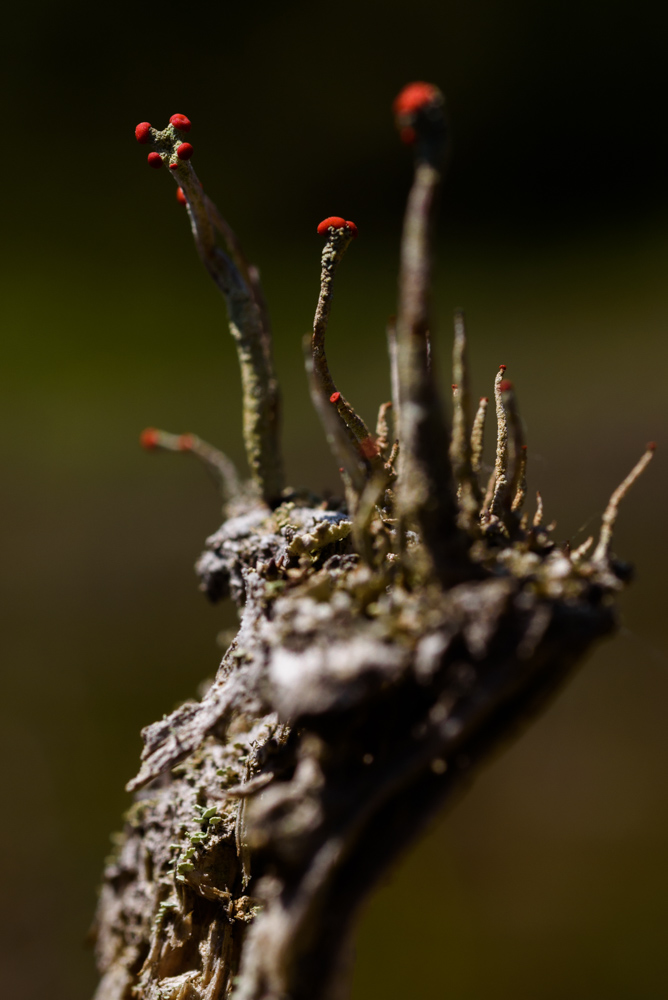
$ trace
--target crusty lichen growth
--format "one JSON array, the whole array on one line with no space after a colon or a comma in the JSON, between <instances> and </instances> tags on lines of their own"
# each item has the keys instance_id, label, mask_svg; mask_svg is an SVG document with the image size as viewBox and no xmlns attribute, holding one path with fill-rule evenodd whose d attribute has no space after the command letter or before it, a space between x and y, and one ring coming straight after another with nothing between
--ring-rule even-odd
<instances>
[{"instance_id":1,"label":"crusty lichen growth","mask_svg":"<svg viewBox=\"0 0 668 1000\"><path fill-rule=\"evenodd\" d=\"M198 566L202 585L213 600L231 593L242 610L241 627L223 659L217 678L201 702L188 703L146 730L143 768L130 786L143 796L127 824L123 847L107 870L100 905L98 956L104 974L97 1000L142 997L176 996L186 981L194 996L223 997L236 976L239 997L265 997L264 976L278 986L291 976L303 977L311 993L294 988L286 996L320 996L318 982L303 971L305 941L326 970L342 941L323 932L322 906L337 908L349 852L370 851L373 826L418 780L430 786L424 802L412 804L416 830L422 823L421 809L434 808L503 730L504 717L521 718L545 698L588 644L614 627L614 614L608 598L622 585L612 566L569 559L540 526L511 543L502 535L481 533L470 549L479 579L445 590L435 583L406 590L394 560L372 570L352 550L351 522L344 513L289 500L272 513L260 507L228 521L210 540ZM265 911L245 945L245 928L264 905Z\"/></svg>"},{"instance_id":2,"label":"crusty lichen growth","mask_svg":"<svg viewBox=\"0 0 668 1000\"><path fill-rule=\"evenodd\" d=\"M494 383L497 424L496 460L485 489L482 458L486 396L471 422L464 317L458 314L454 349L455 417L449 449L428 349L429 230L444 157L443 101L435 87L416 83L400 95L398 118L402 134L416 145L416 180L406 218L396 339L392 333L393 408L399 440L393 442L385 403L371 450L328 398L323 306L305 346L312 398L342 470L347 502L286 490L267 505L258 490L239 483L219 452L195 438L151 431L146 446L191 451L217 470L225 484L226 518L196 565L201 588L213 602L230 596L240 611L240 625L207 692L145 729L141 768L128 787L137 797L106 869L95 928L101 979L95 1000L256 1000L328 1000L345 996L348 940L357 906L397 854L416 837L435 810L468 783L477 766L542 708L592 643L615 628L614 598L630 574L609 550L620 501L651 459L653 445L612 496L593 555L591 539L574 551L556 543L544 521L540 493L532 520L520 510L527 495L526 454L514 389L500 370Z\"/></svg>"},{"instance_id":3,"label":"crusty lichen growth","mask_svg":"<svg viewBox=\"0 0 668 1000\"><path fill-rule=\"evenodd\" d=\"M234 797L234 787L243 784L256 766L256 746L263 745L266 753L281 740L282 730L275 722L267 721L244 733L238 732L228 747L212 739L205 740L197 752L173 769L171 780L143 795L127 813L125 829L106 868L99 909L107 918L97 926L97 955L103 977L98 990L98 997L125 997L133 987L136 995L155 999L177 995L187 982L192 995L224 996L236 969L242 936L238 925L250 922L258 904L247 893L236 846L240 799ZM202 960L184 969L183 956L199 954L202 948Z\"/></svg>"}]
</instances>

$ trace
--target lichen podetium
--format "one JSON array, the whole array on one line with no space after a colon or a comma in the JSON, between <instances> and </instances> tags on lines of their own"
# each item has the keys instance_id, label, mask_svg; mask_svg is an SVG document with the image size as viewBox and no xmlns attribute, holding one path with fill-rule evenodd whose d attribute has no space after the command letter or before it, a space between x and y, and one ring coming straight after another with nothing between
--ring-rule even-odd
<instances>
[{"instance_id":1,"label":"lichen podetium","mask_svg":"<svg viewBox=\"0 0 668 1000\"><path fill-rule=\"evenodd\" d=\"M137 797L107 865L97 914L98 1000L280 1000L326 1000L345 991L346 951L355 912L375 882L436 811L467 783L479 764L542 708L593 642L615 627L614 596L628 578L628 568L611 554L612 533L621 498L653 457L652 444L612 496L599 535L572 551L554 540L539 493L533 518L526 512L528 455L515 387L500 364L492 384L497 431L495 464L486 482L481 477L487 396L472 413L464 314L455 314L451 431L431 365L429 294L433 216L449 150L444 97L434 85L421 82L406 86L393 105L400 138L414 151L415 175L405 216L396 318L387 325L393 399L381 405L373 434L333 379L324 349L336 272L357 228L341 216L329 216L316 227L324 240L320 291L312 332L303 342L312 401L342 475L345 500L330 501L283 485L278 434L278 399L267 310L257 273L192 171L191 121L175 114L162 132L143 121L135 130L153 168L168 167L189 214L197 251L226 299L230 328L238 348L244 395L244 436L251 478L245 481L226 455L194 435L146 429L140 438L145 449L187 452L206 464L220 487L225 519L197 564L201 587L212 601L231 596L240 610L240 625L206 694L145 729L141 768L128 787Z\"/></svg>"}]
</instances>

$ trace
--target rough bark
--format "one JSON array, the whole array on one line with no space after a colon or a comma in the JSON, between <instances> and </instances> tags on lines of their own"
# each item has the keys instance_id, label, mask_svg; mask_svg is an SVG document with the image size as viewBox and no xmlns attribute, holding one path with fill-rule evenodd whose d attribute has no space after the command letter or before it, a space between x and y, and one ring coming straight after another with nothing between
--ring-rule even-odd
<instances>
[{"instance_id":1,"label":"rough bark","mask_svg":"<svg viewBox=\"0 0 668 1000\"><path fill-rule=\"evenodd\" d=\"M434 583L409 591L384 572L366 568L351 550L351 522L343 512L303 504L297 497L272 512L261 506L228 520L210 540L198 566L203 587L214 600L231 593L241 609L240 631L226 652L213 685L200 702L190 702L145 730L142 769L129 786L137 796L106 872L97 919L97 952L102 978L95 1000L220 998L234 990L238 1000L345 996L347 944L357 908L384 869L420 832L433 813L469 783L478 766L541 709L594 640L612 631L615 617L608 597L620 584L609 566L575 565L542 534L538 552L510 546L491 552L494 568L446 591Z\"/></svg>"}]
</instances>

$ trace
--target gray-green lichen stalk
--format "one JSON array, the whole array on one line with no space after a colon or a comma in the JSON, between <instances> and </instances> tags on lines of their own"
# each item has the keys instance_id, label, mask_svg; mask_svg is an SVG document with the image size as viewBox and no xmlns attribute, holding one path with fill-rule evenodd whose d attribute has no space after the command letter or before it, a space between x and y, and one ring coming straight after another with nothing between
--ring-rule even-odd
<instances>
[{"instance_id":1,"label":"gray-green lichen stalk","mask_svg":"<svg viewBox=\"0 0 668 1000\"><path fill-rule=\"evenodd\" d=\"M418 530L426 543L422 563L446 585L458 578L465 557L456 528L457 513L454 501L452 467L443 444L449 435L430 360L430 298L433 224L447 157L447 134L443 95L433 87L429 98L409 114L415 149L415 174L405 214L399 272L399 301L396 322L397 363L399 388L398 435L401 444L400 473L403 484L397 493L400 516L406 526Z\"/></svg>"},{"instance_id":2,"label":"gray-green lichen stalk","mask_svg":"<svg viewBox=\"0 0 668 1000\"><path fill-rule=\"evenodd\" d=\"M215 206L206 195L189 159L181 159L178 152L185 137L171 122L162 132L151 128L147 135L151 149L161 157L185 197L196 248L208 272L224 296L227 304L229 327L237 348L243 389L243 424L246 453L252 476L264 499L271 502L278 498L283 487L282 456L279 437L279 390L275 374L268 317L257 270L247 262L236 237ZM222 238L227 253L217 244L216 233Z\"/></svg>"}]
</instances>

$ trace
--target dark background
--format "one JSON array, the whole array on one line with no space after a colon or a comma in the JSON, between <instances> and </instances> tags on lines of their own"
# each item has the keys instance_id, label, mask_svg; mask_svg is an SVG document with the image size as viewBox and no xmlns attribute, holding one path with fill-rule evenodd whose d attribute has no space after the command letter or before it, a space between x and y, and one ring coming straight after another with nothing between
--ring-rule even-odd
<instances>
[{"instance_id":1,"label":"dark background","mask_svg":"<svg viewBox=\"0 0 668 1000\"><path fill-rule=\"evenodd\" d=\"M405 81L431 79L446 91L453 125L453 159L443 204L435 295L445 384L452 308L468 308L476 393L488 394L500 361L517 384L529 435L531 487L541 489L560 536L580 543L595 528L609 494L653 438L659 443L656 461L623 506L614 548L637 565L638 580L621 601L623 631L599 649L541 722L485 773L464 802L404 861L371 903L360 928L354 998L418 997L643 1000L665 996L668 901L668 636L664 579L667 537L665 444L668 296L667 6L584 0L342 3L335 4L159 5L36 2L3 15L2 96L2 469L2 725L1 924L3 994L16 1000L86 1000L94 989L93 962L83 947L108 838L129 803L122 786L137 769L140 728L192 693L217 666L216 634L235 622L231 608L206 605L190 567L219 518L218 501L203 473L184 457L140 453L136 435L147 424L201 433L242 462L239 379L222 303L196 258L169 176L150 171L131 131L140 119L162 126L176 110L193 119L194 167L261 267L274 319L290 481L317 488L336 486L336 472L307 399L299 344L315 309L320 245L314 226L327 214L355 220L361 233L341 271L329 339L330 361L340 386L369 419L389 392L383 326L394 309L398 234L411 165L393 130L389 103Z\"/></svg>"}]
</instances>

